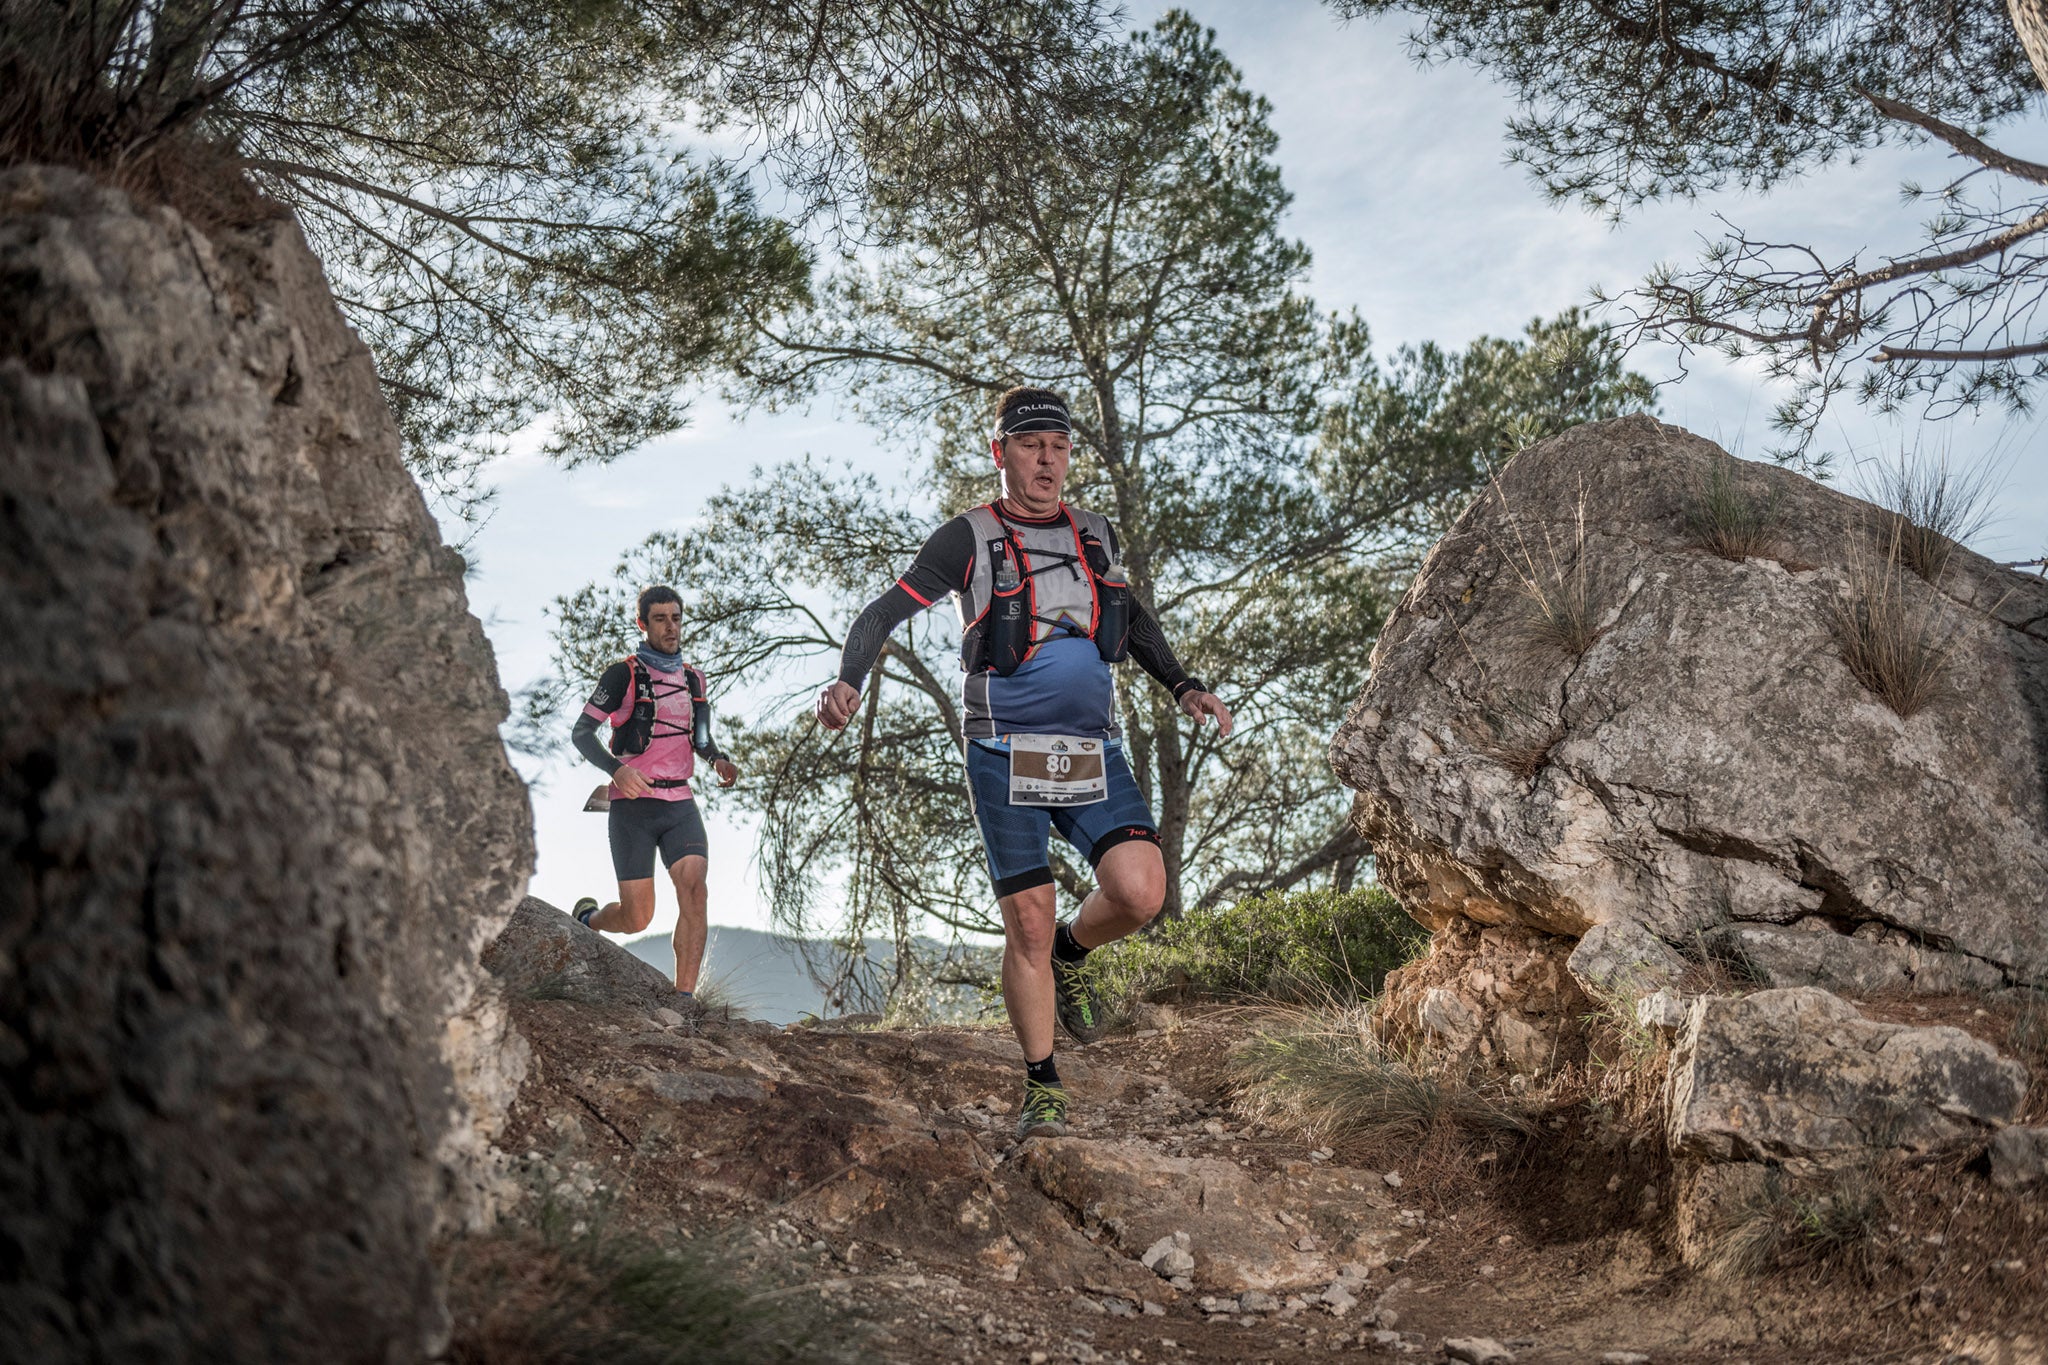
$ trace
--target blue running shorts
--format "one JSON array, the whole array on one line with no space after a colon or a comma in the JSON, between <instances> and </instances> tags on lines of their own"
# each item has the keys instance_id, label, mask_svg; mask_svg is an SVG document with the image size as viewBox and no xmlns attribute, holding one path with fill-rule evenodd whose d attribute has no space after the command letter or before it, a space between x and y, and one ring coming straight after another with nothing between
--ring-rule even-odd
<instances>
[{"instance_id":1,"label":"blue running shorts","mask_svg":"<svg viewBox=\"0 0 2048 1365\"><path fill-rule=\"evenodd\" d=\"M1093 868L1112 847L1135 839L1158 844L1157 828L1119 742L1110 741L1104 746L1108 799L1087 805L1059 807L1012 805L1009 800L1010 756L1006 746L974 739L967 746L966 761L971 804L984 841L991 880L998 899L1054 881L1047 856L1050 831L1055 827Z\"/></svg>"}]
</instances>

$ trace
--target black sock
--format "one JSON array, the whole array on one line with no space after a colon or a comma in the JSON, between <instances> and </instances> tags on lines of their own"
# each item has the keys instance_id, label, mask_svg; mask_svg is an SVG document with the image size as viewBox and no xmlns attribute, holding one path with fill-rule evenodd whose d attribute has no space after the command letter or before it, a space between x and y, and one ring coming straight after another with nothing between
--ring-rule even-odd
<instances>
[{"instance_id":1,"label":"black sock","mask_svg":"<svg viewBox=\"0 0 2048 1365\"><path fill-rule=\"evenodd\" d=\"M1066 923L1057 925L1051 954L1055 960L1070 964L1081 962L1090 950L1079 944L1073 935L1071 925Z\"/></svg>"},{"instance_id":2,"label":"black sock","mask_svg":"<svg viewBox=\"0 0 2048 1365\"><path fill-rule=\"evenodd\" d=\"M1053 1055L1049 1054L1046 1058L1037 1062L1026 1061L1027 1077L1030 1081L1049 1086L1058 1086L1060 1082Z\"/></svg>"}]
</instances>

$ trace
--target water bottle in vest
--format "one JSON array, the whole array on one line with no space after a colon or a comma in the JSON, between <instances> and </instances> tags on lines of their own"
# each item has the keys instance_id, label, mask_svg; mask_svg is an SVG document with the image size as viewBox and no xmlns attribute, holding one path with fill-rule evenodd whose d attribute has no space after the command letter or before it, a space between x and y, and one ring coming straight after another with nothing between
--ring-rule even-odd
<instances>
[{"instance_id":1,"label":"water bottle in vest","mask_svg":"<svg viewBox=\"0 0 2048 1365\"><path fill-rule=\"evenodd\" d=\"M1099 616L1095 637L1100 657L1111 664L1128 658L1132 614L1127 572L1123 565L1112 563L1098 579Z\"/></svg>"},{"instance_id":2,"label":"water bottle in vest","mask_svg":"<svg viewBox=\"0 0 2048 1365\"><path fill-rule=\"evenodd\" d=\"M651 742L657 713L657 705L650 675L637 660L628 659L630 685L634 703L630 717L624 725L615 727L608 747L615 756L632 756L645 752Z\"/></svg>"},{"instance_id":3,"label":"water bottle in vest","mask_svg":"<svg viewBox=\"0 0 2048 1365\"><path fill-rule=\"evenodd\" d=\"M989 669L999 676L1010 676L1023 661L1030 647L1032 626L1027 599L1020 576L1007 556L995 567L992 604L989 611L987 635L987 658Z\"/></svg>"},{"instance_id":4,"label":"water bottle in vest","mask_svg":"<svg viewBox=\"0 0 2048 1365\"><path fill-rule=\"evenodd\" d=\"M698 700L693 703L692 730L692 745L694 750L701 752L711 743L712 704L707 700Z\"/></svg>"}]
</instances>

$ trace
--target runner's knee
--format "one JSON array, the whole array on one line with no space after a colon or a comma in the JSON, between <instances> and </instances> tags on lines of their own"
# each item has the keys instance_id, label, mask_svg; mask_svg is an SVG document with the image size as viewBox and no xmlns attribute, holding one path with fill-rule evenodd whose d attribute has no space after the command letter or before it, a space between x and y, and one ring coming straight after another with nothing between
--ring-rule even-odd
<instances>
[{"instance_id":1,"label":"runner's knee","mask_svg":"<svg viewBox=\"0 0 2048 1365\"><path fill-rule=\"evenodd\" d=\"M692 892L705 888L708 863L702 856L686 855L675 862L669 869L673 883L679 892Z\"/></svg>"},{"instance_id":2,"label":"runner's knee","mask_svg":"<svg viewBox=\"0 0 2048 1365\"><path fill-rule=\"evenodd\" d=\"M1049 961L1056 924L1056 899L1051 885L1047 884L1015 896L1004 909L1006 941L1012 950L1030 961Z\"/></svg>"},{"instance_id":3,"label":"runner's knee","mask_svg":"<svg viewBox=\"0 0 2048 1365\"><path fill-rule=\"evenodd\" d=\"M1165 877L1163 863L1156 844L1134 842L1114 850L1096 866L1098 886L1104 896L1142 923L1151 921L1159 912L1165 897Z\"/></svg>"},{"instance_id":4,"label":"runner's knee","mask_svg":"<svg viewBox=\"0 0 2048 1365\"><path fill-rule=\"evenodd\" d=\"M654 884L651 878L629 888L622 886L618 914L623 922L618 932L629 933L639 933L645 931L652 919L654 910Z\"/></svg>"}]
</instances>

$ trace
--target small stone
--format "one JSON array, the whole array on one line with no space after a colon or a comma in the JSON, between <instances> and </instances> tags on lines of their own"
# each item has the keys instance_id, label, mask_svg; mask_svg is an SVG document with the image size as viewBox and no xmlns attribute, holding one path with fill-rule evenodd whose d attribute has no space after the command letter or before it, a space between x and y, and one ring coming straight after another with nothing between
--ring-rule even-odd
<instances>
[{"instance_id":1,"label":"small stone","mask_svg":"<svg viewBox=\"0 0 2048 1365\"><path fill-rule=\"evenodd\" d=\"M977 1321L977 1329L985 1335L994 1336L998 1329L998 1323L993 1312L985 1312Z\"/></svg>"},{"instance_id":2,"label":"small stone","mask_svg":"<svg viewBox=\"0 0 2048 1365\"><path fill-rule=\"evenodd\" d=\"M1380 1327L1386 1329L1397 1328L1401 1317L1397 1310L1383 1306L1376 1309L1373 1314L1373 1321Z\"/></svg>"},{"instance_id":3,"label":"small stone","mask_svg":"<svg viewBox=\"0 0 2048 1365\"><path fill-rule=\"evenodd\" d=\"M1105 1297L1100 1302L1103 1309L1111 1316L1126 1318L1136 1318L1139 1314L1137 1307L1127 1300L1115 1297Z\"/></svg>"},{"instance_id":4,"label":"small stone","mask_svg":"<svg viewBox=\"0 0 2048 1365\"><path fill-rule=\"evenodd\" d=\"M1322 1302L1334 1316L1342 1317L1349 1313L1357 1304L1357 1298L1340 1279L1326 1288L1320 1296Z\"/></svg>"},{"instance_id":5,"label":"small stone","mask_svg":"<svg viewBox=\"0 0 2048 1365\"><path fill-rule=\"evenodd\" d=\"M1028 1358L1029 1365L1045 1365L1049 1358L1047 1352L1040 1350L1036 1350L1031 1352Z\"/></svg>"},{"instance_id":6,"label":"small stone","mask_svg":"<svg viewBox=\"0 0 2048 1365\"><path fill-rule=\"evenodd\" d=\"M1443 1343L1443 1349L1449 1359L1473 1365L1513 1365L1516 1356L1497 1340L1489 1338L1448 1338Z\"/></svg>"},{"instance_id":7,"label":"small stone","mask_svg":"<svg viewBox=\"0 0 2048 1365\"><path fill-rule=\"evenodd\" d=\"M1280 1301L1271 1294L1255 1290L1245 1290L1237 1299L1238 1312L1246 1314L1260 1314L1276 1312L1281 1306Z\"/></svg>"},{"instance_id":8,"label":"small stone","mask_svg":"<svg viewBox=\"0 0 2048 1365\"><path fill-rule=\"evenodd\" d=\"M684 1017L678 1012L665 1006L653 1010L653 1018L664 1026L672 1028L681 1026L684 1022Z\"/></svg>"},{"instance_id":9,"label":"small stone","mask_svg":"<svg viewBox=\"0 0 2048 1365\"><path fill-rule=\"evenodd\" d=\"M1627 1350L1606 1351L1600 1358L1600 1365L1651 1365L1651 1357L1646 1353Z\"/></svg>"},{"instance_id":10,"label":"small stone","mask_svg":"<svg viewBox=\"0 0 2048 1365\"><path fill-rule=\"evenodd\" d=\"M1227 1126L1219 1119L1209 1119L1203 1125L1203 1132L1212 1137L1222 1137L1227 1131Z\"/></svg>"},{"instance_id":11,"label":"small stone","mask_svg":"<svg viewBox=\"0 0 2048 1365\"><path fill-rule=\"evenodd\" d=\"M1311 1235L1306 1234L1296 1240L1295 1249L1305 1253L1314 1252L1317 1248L1316 1239Z\"/></svg>"},{"instance_id":12,"label":"small stone","mask_svg":"<svg viewBox=\"0 0 2048 1365\"><path fill-rule=\"evenodd\" d=\"M1165 1316L1167 1310L1159 1303L1149 1300L1142 1300L1141 1309L1144 1316Z\"/></svg>"},{"instance_id":13,"label":"small stone","mask_svg":"<svg viewBox=\"0 0 2048 1365\"><path fill-rule=\"evenodd\" d=\"M1191 1291L1194 1287L1191 1276L1185 1275L1180 1275L1170 1278L1169 1283L1174 1289L1184 1292Z\"/></svg>"},{"instance_id":14,"label":"small stone","mask_svg":"<svg viewBox=\"0 0 2048 1365\"><path fill-rule=\"evenodd\" d=\"M1081 1312L1101 1316L1106 1315L1107 1310L1102 1302L1092 1297L1085 1295L1074 1295L1070 1302L1071 1307Z\"/></svg>"},{"instance_id":15,"label":"small stone","mask_svg":"<svg viewBox=\"0 0 2048 1365\"><path fill-rule=\"evenodd\" d=\"M1403 1179L1397 1171L1390 1171L1383 1174L1382 1179L1385 1185L1391 1188L1399 1188L1404 1184Z\"/></svg>"}]
</instances>

